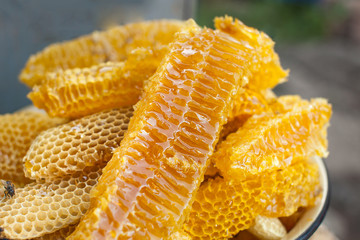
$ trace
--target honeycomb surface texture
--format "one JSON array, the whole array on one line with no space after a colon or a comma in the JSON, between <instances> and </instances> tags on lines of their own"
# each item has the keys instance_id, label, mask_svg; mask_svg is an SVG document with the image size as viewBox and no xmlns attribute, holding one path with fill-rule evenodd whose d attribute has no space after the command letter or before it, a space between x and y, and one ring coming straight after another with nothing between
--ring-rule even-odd
<instances>
[{"instance_id":1,"label":"honeycomb surface texture","mask_svg":"<svg viewBox=\"0 0 360 240\"><path fill-rule=\"evenodd\" d=\"M45 131L38 136L31 146L24 159L25 171L26 176L33 179L49 179L56 178L82 170L88 166L93 166L110 160L113 154L113 150L121 145L120 143L124 136L133 113L133 107L122 108L105 111L84 117Z\"/></svg>"},{"instance_id":2,"label":"honeycomb surface texture","mask_svg":"<svg viewBox=\"0 0 360 240\"><path fill-rule=\"evenodd\" d=\"M67 120L56 118L51 118L43 113L31 111L22 111L17 113L1 115L0 120L0 179L9 180L19 185L23 185L29 182L30 180L26 178L23 169L23 163L22 161L32 142L38 134L47 129L56 126L65 122Z\"/></svg>"},{"instance_id":3,"label":"honeycomb surface texture","mask_svg":"<svg viewBox=\"0 0 360 240\"><path fill-rule=\"evenodd\" d=\"M327 146L326 131L331 114L331 106L323 99L314 99L302 106L293 108L291 111L281 114L259 117L252 117L236 132L229 135L218 147L218 151L212 156L212 160L225 178L232 179L235 181L240 181L251 175L256 175L261 172L284 168L304 157L309 157L315 154L321 157L327 157Z\"/></svg>"},{"instance_id":4,"label":"honeycomb surface texture","mask_svg":"<svg viewBox=\"0 0 360 240\"><path fill-rule=\"evenodd\" d=\"M239 182L233 183L221 177L210 179L202 184L196 194L192 209L187 220L184 225L184 230L189 233L194 240L199 239L226 239L231 237L243 230L248 229L254 224L255 218L259 215L270 217L288 216L294 213L300 206L310 206L314 204L320 191L318 167L315 164L302 160L284 169L265 173L249 179Z\"/></svg>"},{"instance_id":5,"label":"honeycomb surface texture","mask_svg":"<svg viewBox=\"0 0 360 240\"><path fill-rule=\"evenodd\" d=\"M288 71L284 71L281 67L279 58L274 49L274 43L271 38L264 33L245 25L237 19L233 20L233 17L215 17L215 27L220 30L229 34L245 45L251 46L255 51L248 49L248 51L252 51L250 60L252 64L249 66L249 70L252 74L249 77L249 81L246 87L258 91L261 89L266 89L275 87L276 85L285 81L288 75Z\"/></svg>"},{"instance_id":6,"label":"honeycomb surface texture","mask_svg":"<svg viewBox=\"0 0 360 240\"><path fill-rule=\"evenodd\" d=\"M51 182L39 181L35 183L31 183L21 188L16 188L16 195L12 198L3 200L0 204L0 226L4 229L3 233L7 238L24 239L39 237L76 223L80 220L81 216L86 212L90 204L90 191L97 182L98 177L101 175L101 168L104 164L98 166L86 168L83 172L79 172L73 175L68 175L61 179L55 180Z\"/></svg>"},{"instance_id":7,"label":"honeycomb surface texture","mask_svg":"<svg viewBox=\"0 0 360 240\"><path fill-rule=\"evenodd\" d=\"M50 45L40 52L30 57L21 73L19 77L21 81L31 87L37 85L41 85L47 73L76 68L86 68L110 61L115 62L121 62L126 60L131 53L139 47L150 48L158 54L162 54L167 51L166 45L173 40L174 34L186 26L186 22L178 21L168 21L157 20L145 22L133 23L122 26L117 26L101 32L95 32L91 34L80 37L76 39L60 43Z\"/></svg>"},{"instance_id":8,"label":"honeycomb surface texture","mask_svg":"<svg viewBox=\"0 0 360 240\"><path fill-rule=\"evenodd\" d=\"M85 239L91 237L99 239L107 238L134 239L156 239L166 237L173 231L181 227L184 218L187 214L195 192L200 184L222 127L227 122L227 116L231 116L233 107L239 102L238 96L243 92L242 86L248 81L252 54L253 49L251 45L243 44L231 35L218 30L193 28L188 31L183 31L170 46L170 51L147 86L142 100L138 103L127 134L118 150L105 168L103 174L91 195L93 200L89 211L69 239Z\"/></svg>"}]
</instances>

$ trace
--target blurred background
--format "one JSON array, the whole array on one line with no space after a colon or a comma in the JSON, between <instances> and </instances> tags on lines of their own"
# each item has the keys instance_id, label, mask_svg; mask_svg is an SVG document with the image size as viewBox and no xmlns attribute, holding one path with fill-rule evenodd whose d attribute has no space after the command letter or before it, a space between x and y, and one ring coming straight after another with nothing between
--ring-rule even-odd
<instances>
[{"instance_id":1,"label":"blurred background","mask_svg":"<svg viewBox=\"0 0 360 240\"><path fill-rule=\"evenodd\" d=\"M324 223L341 239L360 239L360 76L360 0L214 0L156 0L152 1L138 0L108 0L104 1L86 0L73 1L69 0L56 1L38 0L2 0L0 6L0 114L11 112L31 103L25 96L30 91L18 81L18 75L28 57L52 43L73 38L97 30L105 29L112 25L147 19L166 18L186 19L192 17L202 26L213 27L212 17L227 14L238 18L246 24L264 31L276 41L276 49L280 56L283 66L291 70L289 81L275 88L276 94L300 94L303 98L321 97L328 98L333 106L333 115L329 131L330 155L327 161L332 187L332 197L330 209Z\"/></svg>"}]
</instances>

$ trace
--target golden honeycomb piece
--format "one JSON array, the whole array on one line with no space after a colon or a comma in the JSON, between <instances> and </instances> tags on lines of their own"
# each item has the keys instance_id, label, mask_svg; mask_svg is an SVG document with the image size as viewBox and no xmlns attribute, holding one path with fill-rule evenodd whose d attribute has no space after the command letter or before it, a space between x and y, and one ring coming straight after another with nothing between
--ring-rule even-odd
<instances>
[{"instance_id":1,"label":"golden honeycomb piece","mask_svg":"<svg viewBox=\"0 0 360 240\"><path fill-rule=\"evenodd\" d=\"M218 151L212 156L212 160L225 178L235 181L240 181L250 176L259 174L266 171L270 171L284 168L304 157L309 157L315 154L321 157L327 157L327 134L326 130L329 124L329 120L331 115L331 107L325 99L314 99L299 107L292 108L292 110L282 114L272 115L267 115L260 117L255 116L251 118L236 132L229 135L218 147Z\"/></svg>"},{"instance_id":2,"label":"golden honeycomb piece","mask_svg":"<svg viewBox=\"0 0 360 240\"><path fill-rule=\"evenodd\" d=\"M90 191L96 183L101 173L101 168L104 164L97 166L84 169L84 172L78 172L73 175L64 176L62 179L58 179L51 182L40 181L32 183L20 188L16 188L16 193L14 197L0 201L0 225L3 230L3 236L7 238L26 239L40 237L66 227L77 223L90 206Z\"/></svg>"},{"instance_id":3,"label":"golden honeycomb piece","mask_svg":"<svg viewBox=\"0 0 360 240\"><path fill-rule=\"evenodd\" d=\"M31 58L23 72L29 72L32 77L36 78L37 71L43 75L33 88L33 90L28 96L38 108L45 109L50 116L66 117L75 119L104 110L116 107L126 107L134 105L139 99L142 91L144 82L155 72L164 55L168 52L168 44L174 39L175 33L186 27L190 22L172 21L150 21L117 27L101 33L97 33L67 42L49 47L34 57L35 61ZM83 54L71 55L83 50L75 47L89 38L97 40L96 47L91 45ZM92 48L96 48L107 61L89 61L94 56ZM53 55L61 55L52 63Z\"/></svg>"},{"instance_id":4,"label":"golden honeycomb piece","mask_svg":"<svg viewBox=\"0 0 360 240\"><path fill-rule=\"evenodd\" d=\"M216 29L229 34L245 45L251 46L256 51L252 51L251 59L249 59L252 63L249 67L250 74L249 77L249 81L246 87L257 91L275 87L278 84L286 81L289 71L284 71L280 64L279 58L274 49L274 43L271 38L264 33L247 26L237 19L234 20L232 17L227 16L225 17L216 17L214 22ZM242 56L241 52L239 55Z\"/></svg>"},{"instance_id":5,"label":"golden honeycomb piece","mask_svg":"<svg viewBox=\"0 0 360 240\"><path fill-rule=\"evenodd\" d=\"M26 178L23 169L23 165L22 161L32 142L36 137L39 134L43 131L68 121L66 119L52 118L43 113L30 110L26 110L10 114L0 115L0 122L0 179L9 180L18 185L23 185L30 182L30 179Z\"/></svg>"},{"instance_id":6,"label":"golden honeycomb piece","mask_svg":"<svg viewBox=\"0 0 360 240\"><path fill-rule=\"evenodd\" d=\"M161 64L146 86L143 97L138 103L128 131L123 141L104 170L98 184L91 193L91 207L69 239L108 238L132 238L136 239L165 238L172 232L180 229L191 205L191 201L202 180L211 155L218 140L222 126L233 116L232 111L235 106L241 103L239 97L252 74L253 55L262 49L255 49L250 42L245 43L235 35L222 31L193 27L178 34L176 39L170 46L170 52L165 57ZM257 64L267 60L259 58Z\"/></svg>"},{"instance_id":7,"label":"golden honeycomb piece","mask_svg":"<svg viewBox=\"0 0 360 240\"><path fill-rule=\"evenodd\" d=\"M31 56L27 62L19 77L21 81L30 87L37 85L41 85L47 73L76 68L86 68L110 61L115 62L120 62L125 61L132 52L138 48L149 48L155 51L155 54L164 54L167 50L166 45L173 40L174 34L185 27L186 23L182 21L172 20L156 20L144 22L133 23L122 26L117 26L101 32L96 31L88 35L82 36L73 40L63 42L50 45L37 54Z\"/></svg>"},{"instance_id":8,"label":"golden honeycomb piece","mask_svg":"<svg viewBox=\"0 0 360 240\"><path fill-rule=\"evenodd\" d=\"M318 166L304 159L293 165L281 170L264 173L255 177L238 182L231 182L221 177L210 179L202 184L196 195L188 218L184 225L183 229L191 235L192 239L224 239L229 238L235 235L240 231L248 229L255 223L255 218L260 215L273 218L283 216L288 216L294 213L300 206L311 206L315 203L320 191Z\"/></svg>"},{"instance_id":9,"label":"golden honeycomb piece","mask_svg":"<svg viewBox=\"0 0 360 240\"><path fill-rule=\"evenodd\" d=\"M34 141L23 160L25 168L25 175L30 178L35 179L44 179L49 180L80 171L89 166L94 166L102 162L106 162L110 160L113 154L113 150L120 146L120 143L124 136L133 113L133 107L127 107L105 111L84 117L45 131L38 136Z\"/></svg>"}]
</instances>

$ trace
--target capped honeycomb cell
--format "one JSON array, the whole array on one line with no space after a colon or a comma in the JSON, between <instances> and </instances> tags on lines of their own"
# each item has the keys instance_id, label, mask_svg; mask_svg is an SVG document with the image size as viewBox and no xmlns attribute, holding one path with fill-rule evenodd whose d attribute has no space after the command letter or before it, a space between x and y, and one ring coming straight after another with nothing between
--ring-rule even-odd
<instances>
[{"instance_id":1,"label":"capped honeycomb cell","mask_svg":"<svg viewBox=\"0 0 360 240\"><path fill-rule=\"evenodd\" d=\"M26 176L33 179L51 179L56 178L82 170L88 166L93 166L110 160L113 154L113 150L120 146L120 143L124 136L133 113L133 107L122 108L105 111L74 120L66 124L45 131L38 136L35 140L24 158L25 172Z\"/></svg>"},{"instance_id":2,"label":"capped honeycomb cell","mask_svg":"<svg viewBox=\"0 0 360 240\"><path fill-rule=\"evenodd\" d=\"M156 20L144 22L133 23L122 26L117 26L101 32L95 32L72 40L50 45L40 52L30 57L21 73L19 77L21 81L30 87L37 85L41 85L47 73L62 70L77 68L86 68L110 61L115 62L119 62L126 61L129 55L135 50L139 48L148 48L152 50L154 56L163 55L167 52L167 44L171 42L174 38L174 34L187 26L187 22L172 20Z\"/></svg>"},{"instance_id":3,"label":"capped honeycomb cell","mask_svg":"<svg viewBox=\"0 0 360 240\"><path fill-rule=\"evenodd\" d=\"M236 132L229 135L218 147L218 151L212 156L212 160L225 178L240 181L251 175L257 175L263 172L277 169L281 169L304 157L309 157L315 154L321 157L327 157L327 144L326 131L331 114L331 107L325 99L314 99L299 107L292 108L292 110L283 114L271 115L267 115L260 117L255 116L251 118Z\"/></svg>"},{"instance_id":4,"label":"capped honeycomb cell","mask_svg":"<svg viewBox=\"0 0 360 240\"><path fill-rule=\"evenodd\" d=\"M129 130L122 143L104 170L98 184L91 193L92 201L91 207L69 239L139 238L144 239L168 237L170 233L180 228L191 204L193 196L202 180L222 127L233 114L232 109L242 101L239 97L252 74L250 64L261 64L252 62L254 52L262 51L253 47L251 42L245 42L233 35L222 31L193 27L178 34L176 39L170 46L170 52L166 55L161 64L146 86L142 99L136 104L136 111L131 121ZM266 59L257 59L261 62ZM234 27L242 27L238 24Z\"/></svg>"},{"instance_id":5,"label":"capped honeycomb cell","mask_svg":"<svg viewBox=\"0 0 360 240\"><path fill-rule=\"evenodd\" d=\"M271 38L264 33L247 26L237 19L234 20L232 17L227 16L225 17L215 17L215 28L228 34L235 38L243 44L251 46L255 49L251 55L249 70L252 74L249 77L249 81L246 87L257 91L275 87L276 85L285 81L288 75L288 70L283 70L280 64L279 58L274 49L274 43Z\"/></svg>"},{"instance_id":6,"label":"capped honeycomb cell","mask_svg":"<svg viewBox=\"0 0 360 240\"><path fill-rule=\"evenodd\" d=\"M55 118L51 118L44 113L27 110L10 114L0 115L0 122L0 179L9 180L18 185L23 185L30 182L30 179L26 178L24 173L22 160L36 136L46 129L54 127L67 121L65 119Z\"/></svg>"},{"instance_id":7,"label":"capped honeycomb cell","mask_svg":"<svg viewBox=\"0 0 360 240\"><path fill-rule=\"evenodd\" d=\"M217 177L214 179L209 179L201 185L195 197L190 214L184 225L183 229L191 235L192 239L224 239L232 237L240 231L248 229L255 223L255 218L260 215L271 218L292 215L300 206L312 206L318 198L320 191L318 166L306 160L302 160L284 169L264 173L255 177L238 182L231 182L221 177Z\"/></svg>"},{"instance_id":8,"label":"capped honeycomb cell","mask_svg":"<svg viewBox=\"0 0 360 240\"><path fill-rule=\"evenodd\" d=\"M4 231L3 232L4 237L19 239L26 239L40 237L46 234L51 233L63 228L77 223L89 207L90 203L89 192L97 182L98 178L101 174L101 168L104 164L98 166L86 168L83 172L78 172L73 175L68 175L60 179L50 182L40 181L28 184L24 187L16 189L16 195L12 198L4 200L0 202L0 225Z\"/></svg>"}]
</instances>

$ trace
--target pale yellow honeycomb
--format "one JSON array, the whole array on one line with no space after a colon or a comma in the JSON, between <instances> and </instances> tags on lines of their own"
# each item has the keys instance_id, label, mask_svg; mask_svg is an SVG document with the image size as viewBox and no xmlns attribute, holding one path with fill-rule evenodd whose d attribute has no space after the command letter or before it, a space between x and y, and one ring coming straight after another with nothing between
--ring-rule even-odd
<instances>
[{"instance_id":1,"label":"pale yellow honeycomb","mask_svg":"<svg viewBox=\"0 0 360 240\"><path fill-rule=\"evenodd\" d=\"M97 165L101 162L107 162L112 156L114 148L119 147L120 143L124 136L133 113L133 107L128 108L114 109L87 116L49 130L44 132L38 136L31 146L28 152L24 158L25 169L25 173L29 178L38 179L49 179L59 177L79 171L82 171L85 167Z\"/></svg>"},{"instance_id":2,"label":"pale yellow honeycomb","mask_svg":"<svg viewBox=\"0 0 360 240\"><path fill-rule=\"evenodd\" d=\"M288 216L294 213L301 206L312 206L320 193L319 176L317 165L309 162L305 159L297 163L282 170L264 173L256 177L239 182L235 182L229 181L219 176L213 179L209 179L201 185L197 193L188 218L184 225L183 229L191 235L192 239L224 239L229 238L235 235L240 231L248 229L254 224L255 218L259 215L270 217Z\"/></svg>"},{"instance_id":3,"label":"pale yellow honeycomb","mask_svg":"<svg viewBox=\"0 0 360 240\"><path fill-rule=\"evenodd\" d=\"M55 118L51 118L44 113L29 110L18 112L11 114L0 115L0 179L9 180L18 185L23 185L31 181L25 177L22 160L29 148L32 142L38 134L47 129L66 122L66 119Z\"/></svg>"},{"instance_id":4,"label":"pale yellow honeycomb","mask_svg":"<svg viewBox=\"0 0 360 240\"><path fill-rule=\"evenodd\" d=\"M86 168L83 172L79 172L73 175L69 175L57 180L50 182L40 181L35 183L31 183L21 188L16 188L16 195L12 198L7 198L0 202L0 225L3 230L3 235L8 238L23 239L33 238L42 236L46 234L54 232L69 225L76 224L87 210L89 206L90 202L89 192L96 183L98 178L101 174L101 168L104 164L98 166Z\"/></svg>"}]
</instances>

